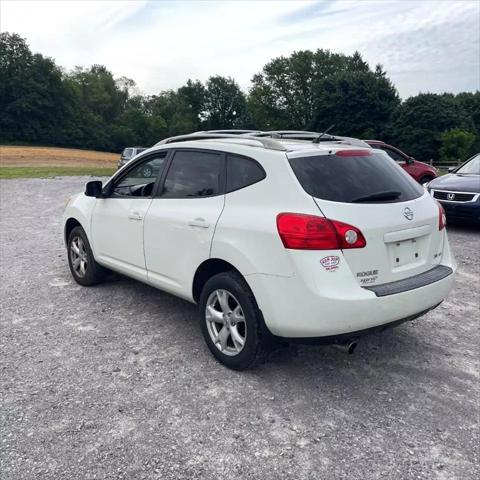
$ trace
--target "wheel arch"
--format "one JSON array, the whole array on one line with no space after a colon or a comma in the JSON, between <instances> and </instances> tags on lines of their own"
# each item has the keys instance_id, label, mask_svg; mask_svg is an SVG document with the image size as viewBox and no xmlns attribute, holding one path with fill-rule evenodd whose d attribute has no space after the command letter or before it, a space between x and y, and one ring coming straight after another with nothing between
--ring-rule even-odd
<instances>
[{"instance_id":1,"label":"wheel arch","mask_svg":"<svg viewBox=\"0 0 480 480\"><path fill-rule=\"evenodd\" d=\"M64 239L65 245L67 245L70 234L73 229L78 226L82 227L85 230L81 223L77 219L73 217L69 217L65 222L64 229Z\"/></svg>"},{"instance_id":2,"label":"wheel arch","mask_svg":"<svg viewBox=\"0 0 480 480\"><path fill-rule=\"evenodd\" d=\"M200 264L195 273L192 284L192 296L194 301L198 304L203 287L208 280L213 276L223 272L232 271L238 272L245 280L245 276L232 264L224 260L217 258L209 258Z\"/></svg>"},{"instance_id":3,"label":"wheel arch","mask_svg":"<svg viewBox=\"0 0 480 480\"><path fill-rule=\"evenodd\" d=\"M436 178L435 175L429 172L424 172L424 173L418 176L418 183L422 185L435 179Z\"/></svg>"}]
</instances>

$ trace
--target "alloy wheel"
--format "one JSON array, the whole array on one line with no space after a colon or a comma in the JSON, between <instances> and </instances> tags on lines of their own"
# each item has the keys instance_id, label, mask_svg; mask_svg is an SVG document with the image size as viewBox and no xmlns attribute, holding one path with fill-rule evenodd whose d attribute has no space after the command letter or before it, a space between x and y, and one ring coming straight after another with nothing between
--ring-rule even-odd
<instances>
[{"instance_id":1,"label":"alloy wheel","mask_svg":"<svg viewBox=\"0 0 480 480\"><path fill-rule=\"evenodd\" d=\"M79 236L75 236L71 241L70 250L70 256L73 269L78 277L82 278L85 276L88 264L88 256L83 239Z\"/></svg>"},{"instance_id":2,"label":"alloy wheel","mask_svg":"<svg viewBox=\"0 0 480 480\"><path fill-rule=\"evenodd\" d=\"M223 289L217 289L210 294L206 303L205 318L208 332L213 343L224 354L230 356L238 355L243 349L246 341L247 333L247 327L243 311L239 302L231 293Z\"/></svg>"},{"instance_id":3,"label":"alloy wheel","mask_svg":"<svg viewBox=\"0 0 480 480\"><path fill-rule=\"evenodd\" d=\"M153 169L149 166L144 166L142 170L142 175L144 178L148 178L152 176L153 174Z\"/></svg>"}]
</instances>

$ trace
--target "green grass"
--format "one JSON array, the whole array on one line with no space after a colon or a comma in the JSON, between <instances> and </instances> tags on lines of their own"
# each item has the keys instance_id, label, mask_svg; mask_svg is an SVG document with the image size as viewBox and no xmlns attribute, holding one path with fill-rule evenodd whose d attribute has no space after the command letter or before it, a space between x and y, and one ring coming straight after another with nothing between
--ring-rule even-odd
<instances>
[{"instance_id":1,"label":"green grass","mask_svg":"<svg viewBox=\"0 0 480 480\"><path fill-rule=\"evenodd\" d=\"M31 178L48 178L58 176L111 176L115 171L115 167L80 167L58 166L50 167L46 166L38 167L31 167L27 166L23 167L9 166L0 167L0 179Z\"/></svg>"}]
</instances>

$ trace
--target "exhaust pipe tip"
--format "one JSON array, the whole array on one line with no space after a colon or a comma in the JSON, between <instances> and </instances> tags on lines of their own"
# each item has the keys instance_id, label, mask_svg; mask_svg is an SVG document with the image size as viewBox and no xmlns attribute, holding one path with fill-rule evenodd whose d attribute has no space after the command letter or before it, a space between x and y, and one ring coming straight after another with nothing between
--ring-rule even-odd
<instances>
[{"instance_id":1,"label":"exhaust pipe tip","mask_svg":"<svg viewBox=\"0 0 480 480\"><path fill-rule=\"evenodd\" d=\"M353 354L357 346L357 342L355 341L348 341L343 343L333 344L334 347L340 350L349 355Z\"/></svg>"}]
</instances>

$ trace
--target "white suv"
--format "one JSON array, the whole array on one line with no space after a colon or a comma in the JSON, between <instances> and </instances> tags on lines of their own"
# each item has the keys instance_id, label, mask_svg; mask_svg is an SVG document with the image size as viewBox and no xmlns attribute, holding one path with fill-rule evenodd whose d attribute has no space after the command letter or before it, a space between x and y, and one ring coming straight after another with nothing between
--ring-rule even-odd
<instances>
[{"instance_id":1,"label":"white suv","mask_svg":"<svg viewBox=\"0 0 480 480\"><path fill-rule=\"evenodd\" d=\"M71 272L78 284L88 286L102 281L109 268L198 304L201 328L209 349L218 360L230 368L243 369L250 367L261 357L270 339L313 339L327 344L350 341L366 331L381 329L418 317L441 303L452 288L456 266L449 247L443 210L435 200L383 152L333 141L320 143L210 134L196 140L197 135L168 139L144 152L121 169L104 186L97 181L87 183L85 192L71 198L64 213L64 232ZM157 174L147 179L137 173L148 165Z\"/></svg>"}]
</instances>

